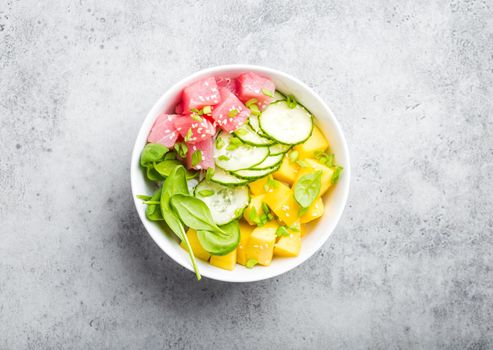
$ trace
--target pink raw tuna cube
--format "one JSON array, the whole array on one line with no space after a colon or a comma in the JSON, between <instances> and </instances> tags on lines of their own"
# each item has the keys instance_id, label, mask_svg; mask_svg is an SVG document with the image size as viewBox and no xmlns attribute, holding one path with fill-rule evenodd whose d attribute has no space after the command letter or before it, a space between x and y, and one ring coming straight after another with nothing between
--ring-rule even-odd
<instances>
[{"instance_id":1,"label":"pink raw tuna cube","mask_svg":"<svg viewBox=\"0 0 493 350\"><path fill-rule=\"evenodd\" d=\"M201 109L205 106L210 105L215 105L220 102L220 97L216 81L214 77L209 77L196 82L189 86L185 88L182 93L182 104L184 113L188 113L194 108Z\"/></svg>"},{"instance_id":2,"label":"pink raw tuna cube","mask_svg":"<svg viewBox=\"0 0 493 350\"><path fill-rule=\"evenodd\" d=\"M215 128L210 121L204 118L200 117L200 121L194 119L190 116L180 116L175 119L175 124L176 129L185 140L186 137L186 142L193 143L201 141L211 137L215 134ZM189 137L187 137L190 129L191 131Z\"/></svg>"},{"instance_id":3,"label":"pink raw tuna cube","mask_svg":"<svg viewBox=\"0 0 493 350\"><path fill-rule=\"evenodd\" d=\"M175 113L180 115L183 114L183 107L182 103L178 103L175 107Z\"/></svg>"},{"instance_id":4,"label":"pink raw tuna cube","mask_svg":"<svg viewBox=\"0 0 493 350\"><path fill-rule=\"evenodd\" d=\"M174 145L177 139L179 134L176 130L174 122L180 116L172 114L162 113L164 114L159 115L155 121L150 133L148 137L148 142L153 143L158 143L170 148Z\"/></svg>"},{"instance_id":5,"label":"pink raw tuna cube","mask_svg":"<svg viewBox=\"0 0 493 350\"><path fill-rule=\"evenodd\" d=\"M232 132L245 123L250 114L250 110L244 106L242 102L231 92L225 88L220 88L221 99L222 101L213 111L212 116L217 124L224 130L228 132Z\"/></svg>"},{"instance_id":6,"label":"pink raw tuna cube","mask_svg":"<svg viewBox=\"0 0 493 350\"><path fill-rule=\"evenodd\" d=\"M187 143L188 150L186 160L186 164L189 169L193 168L198 170L201 169L206 169L210 167L214 167L213 150L213 139L214 138L210 137L202 141L194 143ZM197 151L202 152L202 161L195 166L192 166L192 154Z\"/></svg>"},{"instance_id":7,"label":"pink raw tuna cube","mask_svg":"<svg viewBox=\"0 0 493 350\"><path fill-rule=\"evenodd\" d=\"M272 101L272 98L264 93L261 89L268 90L272 95L275 90L275 86L273 82L269 79L261 76L251 72L242 74L238 78L238 96L241 101L245 102L251 99L255 98L257 99L259 108L262 110Z\"/></svg>"},{"instance_id":8,"label":"pink raw tuna cube","mask_svg":"<svg viewBox=\"0 0 493 350\"><path fill-rule=\"evenodd\" d=\"M216 79L217 85L220 88L225 88L232 92L233 94L237 95L238 91L237 90L237 83L236 79L227 77L223 78L218 78Z\"/></svg>"}]
</instances>

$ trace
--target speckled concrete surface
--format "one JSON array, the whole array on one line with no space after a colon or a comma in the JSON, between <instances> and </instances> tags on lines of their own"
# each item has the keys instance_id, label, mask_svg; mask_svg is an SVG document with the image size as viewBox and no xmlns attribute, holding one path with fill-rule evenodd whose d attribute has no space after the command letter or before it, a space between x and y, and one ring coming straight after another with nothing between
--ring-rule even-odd
<instances>
[{"instance_id":1,"label":"speckled concrete surface","mask_svg":"<svg viewBox=\"0 0 493 350\"><path fill-rule=\"evenodd\" d=\"M119 349L186 348L406 349L493 349L493 4L489 1L225 1L206 2L186 1L4 1L0 5L0 349L112 348ZM234 285L207 280L202 282L167 258L147 235L134 210L129 187L129 160L133 141L143 117L164 90L179 79L199 69L225 63L254 63L281 69L303 79L327 100L342 124L350 145L354 174L349 204L339 227L321 251L301 267L278 278L257 283Z\"/></svg>"}]
</instances>

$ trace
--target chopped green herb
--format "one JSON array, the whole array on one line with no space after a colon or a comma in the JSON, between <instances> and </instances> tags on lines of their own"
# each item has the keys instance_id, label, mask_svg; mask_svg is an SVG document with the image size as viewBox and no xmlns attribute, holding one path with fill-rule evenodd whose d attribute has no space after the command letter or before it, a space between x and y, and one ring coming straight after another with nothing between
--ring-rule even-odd
<instances>
[{"instance_id":1,"label":"chopped green herb","mask_svg":"<svg viewBox=\"0 0 493 350\"><path fill-rule=\"evenodd\" d=\"M202 122L202 119L198 114L192 113L191 116L192 119L199 122Z\"/></svg>"},{"instance_id":2,"label":"chopped green herb","mask_svg":"<svg viewBox=\"0 0 493 350\"><path fill-rule=\"evenodd\" d=\"M295 224L293 225L288 227L288 229L294 232L300 232L299 224Z\"/></svg>"},{"instance_id":3,"label":"chopped green herb","mask_svg":"<svg viewBox=\"0 0 493 350\"><path fill-rule=\"evenodd\" d=\"M237 144L232 144L230 143L226 148L226 150L234 150L238 148L240 146Z\"/></svg>"},{"instance_id":4,"label":"chopped green herb","mask_svg":"<svg viewBox=\"0 0 493 350\"><path fill-rule=\"evenodd\" d=\"M334 173L332 174L331 181L332 184L336 184L340 177L341 171L342 173L343 167L341 166L336 166L334 169Z\"/></svg>"},{"instance_id":5,"label":"chopped green herb","mask_svg":"<svg viewBox=\"0 0 493 350\"><path fill-rule=\"evenodd\" d=\"M198 194L202 197L207 197L212 196L215 192L212 190L200 190L202 191L198 191Z\"/></svg>"},{"instance_id":6,"label":"chopped green herb","mask_svg":"<svg viewBox=\"0 0 493 350\"><path fill-rule=\"evenodd\" d=\"M242 214L244 209L242 208L237 208L234 213L236 218L239 218Z\"/></svg>"},{"instance_id":7,"label":"chopped green herb","mask_svg":"<svg viewBox=\"0 0 493 350\"><path fill-rule=\"evenodd\" d=\"M231 117L236 117L234 116L238 115L239 111L236 109L232 109L228 112L228 116Z\"/></svg>"},{"instance_id":8,"label":"chopped green herb","mask_svg":"<svg viewBox=\"0 0 493 350\"><path fill-rule=\"evenodd\" d=\"M255 259L249 259L246 263L246 265L245 266L250 269L254 267L254 266L258 264L258 261Z\"/></svg>"},{"instance_id":9,"label":"chopped green herb","mask_svg":"<svg viewBox=\"0 0 493 350\"><path fill-rule=\"evenodd\" d=\"M305 207L301 207L298 213L298 217L300 217L304 215L308 210L308 207L304 208Z\"/></svg>"},{"instance_id":10,"label":"chopped green herb","mask_svg":"<svg viewBox=\"0 0 493 350\"><path fill-rule=\"evenodd\" d=\"M321 163L329 167L333 167L334 165L335 158L334 154L329 154L325 152L321 151L317 151L316 153L315 151L315 158Z\"/></svg>"},{"instance_id":11,"label":"chopped green herb","mask_svg":"<svg viewBox=\"0 0 493 350\"><path fill-rule=\"evenodd\" d=\"M174 148L178 155L182 158L186 157L187 151L188 153L188 148L186 144L182 142L181 142L174 144Z\"/></svg>"},{"instance_id":12,"label":"chopped green herb","mask_svg":"<svg viewBox=\"0 0 493 350\"><path fill-rule=\"evenodd\" d=\"M249 107L257 103L259 101L255 98L253 98L249 100L244 104L249 108L251 108Z\"/></svg>"},{"instance_id":13,"label":"chopped green herb","mask_svg":"<svg viewBox=\"0 0 493 350\"><path fill-rule=\"evenodd\" d=\"M187 142L191 139L193 133L192 132L192 128L190 128L187 132L187 133L184 138L184 141Z\"/></svg>"},{"instance_id":14,"label":"chopped green herb","mask_svg":"<svg viewBox=\"0 0 493 350\"><path fill-rule=\"evenodd\" d=\"M291 110L297 106L297 102L294 96L292 95L288 95L286 98L286 103Z\"/></svg>"},{"instance_id":15,"label":"chopped green herb","mask_svg":"<svg viewBox=\"0 0 493 350\"><path fill-rule=\"evenodd\" d=\"M196 150L192 155L192 166L194 166L194 167L199 164L202 160L202 151L200 150Z\"/></svg>"},{"instance_id":16,"label":"chopped green herb","mask_svg":"<svg viewBox=\"0 0 493 350\"><path fill-rule=\"evenodd\" d=\"M289 160L293 163L297 161L299 156L299 152L295 150L291 151L293 152L290 152L289 156Z\"/></svg>"},{"instance_id":17,"label":"chopped green herb","mask_svg":"<svg viewBox=\"0 0 493 350\"><path fill-rule=\"evenodd\" d=\"M229 143L232 144L238 145L242 144L242 142L239 138L235 137L231 137L229 140Z\"/></svg>"},{"instance_id":18,"label":"chopped green herb","mask_svg":"<svg viewBox=\"0 0 493 350\"><path fill-rule=\"evenodd\" d=\"M270 90L263 88L261 90L264 95L271 97L273 97L273 93Z\"/></svg>"},{"instance_id":19,"label":"chopped green herb","mask_svg":"<svg viewBox=\"0 0 493 350\"><path fill-rule=\"evenodd\" d=\"M218 157L218 160L224 161L228 161L230 158L225 155L222 155Z\"/></svg>"},{"instance_id":20,"label":"chopped green herb","mask_svg":"<svg viewBox=\"0 0 493 350\"><path fill-rule=\"evenodd\" d=\"M199 113L199 110L196 108L191 108L191 112L194 113Z\"/></svg>"},{"instance_id":21,"label":"chopped green herb","mask_svg":"<svg viewBox=\"0 0 493 350\"><path fill-rule=\"evenodd\" d=\"M256 116L260 116L261 114L259 107L255 104L253 104L249 106L249 108L252 114Z\"/></svg>"},{"instance_id":22,"label":"chopped green herb","mask_svg":"<svg viewBox=\"0 0 493 350\"><path fill-rule=\"evenodd\" d=\"M263 211L266 215L270 213L270 210L268 206L265 202L262 202L262 209Z\"/></svg>"},{"instance_id":23,"label":"chopped green herb","mask_svg":"<svg viewBox=\"0 0 493 350\"><path fill-rule=\"evenodd\" d=\"M249 213L249 217L250 221L255 222L253 223L257 222L258 219L257 216L256 208L252 206L252 207Z\"/></svg>"},{"instance_id":24,"label":"chopped green herb","mask_svg":"<svg viewBox=\"0 0 493 350\"><path fill-rule=\"evenodd\" d=\"M217 149L221 149L225 144L224 139L223 141L222 137L217 137L215 144Z\"/></svg>"},{"instance_id":25,"label":"chopped green herb","mask_svg":"<svg viewBox=\"0 0 493 350\"><path fill-rule=\"evenodd\" d=\"M213 176L215 172L215 169L210 167L209 167L206 172L205 179L206 177L206 180L210 181Z\"/></svg>"},{"instance_id":26,"label":"chopped green herb","mask_svg":"<svg viewBox=\"0 0 493 350\"><path fill-rule=\"evenodd\" d=\"M212 111L211 106L204 106L202 110L203 114L211 114Z\"/></svg>"},{"instance_id":27,"label":"chopped green herb","mask_svg":"<svg viewBox=\"0 0 493 350\"><path fill-rule=\"evenodd\" d=\"M276 236L279 237L289 236L289 233L285 226L279 226L277 230L276 231Z\"/></svg>"},{"instance_id":28,"label":"chopped green herb","mask_svg":"<svg viewBox=\"0 0 493 350\"><path fill-rule=\"evenodd\" d=\"M270 175L269 177L265 185L264 184L264 189L266 192L270 190L272 188L276 188L278 183L276 180L274 180Z\"/></svg>"}]
</instances>

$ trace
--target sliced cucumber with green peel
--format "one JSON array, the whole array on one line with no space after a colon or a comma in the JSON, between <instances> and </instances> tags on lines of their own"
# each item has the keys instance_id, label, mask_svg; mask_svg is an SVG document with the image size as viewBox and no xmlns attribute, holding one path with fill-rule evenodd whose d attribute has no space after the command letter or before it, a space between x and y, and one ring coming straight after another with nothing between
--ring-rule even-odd
<instances>
[{"instance_id":1,"label":"sliced cucumber with green peel","mask_svg":"<svg viewBox=\"0 0 493 350\"><path fill-rule=\"evenodd\" d=\"M204 180L195 187L194 196L202 201L207 205L211 212L212 218L217 225L223 225L237 219L243 215L243 211L248 205L250 200L248 187L246 186L229 187L209 181Z\"/></svg>"},{"instance_id":2,"label":"sliced cucumber with green peel","mask_svg":"<svg viewBox=\"0 0 493 350\"><path fill-rule=\"evenodd\" d=\"M223 185L228 186L237 186L244 185L248 183L248 180L239 178L220 168L216 167L214 174L211 178L210 180L213 182Z\"/></svg>"},{"instance_id":3,"label":"sliced cucumber with green peel","mask_svg":"<svg viewBox=\"0 0 493 350\"><path fill-rule=\"evenodd\" d=\"M283 154L287 152L291 149L291 145L279 144L280 143L269 146L269 153L271 156L274 155Z\"/></svg>"},{"instance_id":4,"label":"sliced cucumber with green peel","mask_svg":"<svg viewBox=\"0 0 493 350\"><path fill-rule=\"evenodd\" d=\"M248 122L249 126L256 132L261 136L266 137L266 136L260 128L259 119L259 117L255 115L251 114L248 120ZM274 140L273 143L275 142Z\"/></svg>"},{"instance_id":5,"label":"sliced cucumber with green peel","mask_svg":"<svg viewBox=\"0 0 493 350\"><path fill-rule=\"evenodd\" d=\"M231 143L232 135L224 132L220 132L217 137L214 147L214 159L217 166L227 171L235 171L243 169L248 169L260 163L268 156L269 152L268 147L259 147L250 145L243 143Z\"/></svg>"},{"instance_id":6,"label":"sliced cucumber with green peel","mask_svg":"<svg viewBox=\"0 0 493 350\"><path fill-rule=\"evenodd\" d=\"M277 90L274 93L273 99L271 103L274 102L281 100L286 100L286 96Z\"/></svg>"},{"instance_id":7,"label":"sliced cucumber with green peel","mask_svg":"<svg viewBox=\"0 0 493 350\"><path fill-rule=\"evenodd\" d=\"M240 127L234 131L235 136L244 142L256 146L268 146L274 144L275 142L274 140L266 138L258 134L258 132L251 128L248 124L244 124L244 125Z\"/></svg>"},{"instance_id":8,"label":"sliced cucumber with green peel","mask_svg":"<svg viewBox=\"0 0 493 350\"><path fill-rule=\"evenodd\" d=\"M233 172L234 175L243 178L247 179L252 180L264 177L278 170L280 166L276 166L271 168L265 169L256 170L254 169L249 169L241 170Z\"/></svg>"},{"instance_id":9,"label":"sliced cucumber with green peel","mask_svg":"<svg viewBox=\"0 0 493 350\"><path fill-rule=\"evenodd\" d=\"M289 108L285 101L278 101L271 104L264 110L259 118L260 127L266 135L282 144L293 145L301 143L308 139L311 134L313 126L312 116L305 108L298 104L293 108Z\"/></svg>"},{"instance_id":10,"label":"sliced cucumber with green peel","mask_svg":"<svg viewBox=\"0 0 493 350\"><path fill-rule=\"evenodd\" d=\"M284 156L284 154L280 154L276 155L269 156L261 163L252 168L252 169L257 170L266 169L274 167L280 164Z\"/></svg>"}]
</instances>

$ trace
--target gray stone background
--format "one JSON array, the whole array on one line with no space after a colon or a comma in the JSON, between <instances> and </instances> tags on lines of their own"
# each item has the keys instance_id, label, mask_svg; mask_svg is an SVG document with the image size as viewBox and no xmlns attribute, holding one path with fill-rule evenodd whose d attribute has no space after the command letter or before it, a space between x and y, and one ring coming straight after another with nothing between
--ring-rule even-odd
<instances>
[{"instance_id":1,"label":"gray stone background","mask_svg":"<svg viewBox=\"0 0 493 350\"><path fill-rule=\"evenodd\" d=\"M114 348L333 349L493 349L493 119L493 3L489 1L216 1L26 1L0 1L0 349ZM129 185L130 152L140 124L153 103L174 82L200 69L225 63L253 63L277 68L299 77L319 93L336 113L347 136L352 157L353 175L349 203L338 228L318 254L297 269L275 279L249 284L228 284L205 279L197 284L193 274L172 262L147 235L134 210Z\"/></svg>"}]
</instances>

